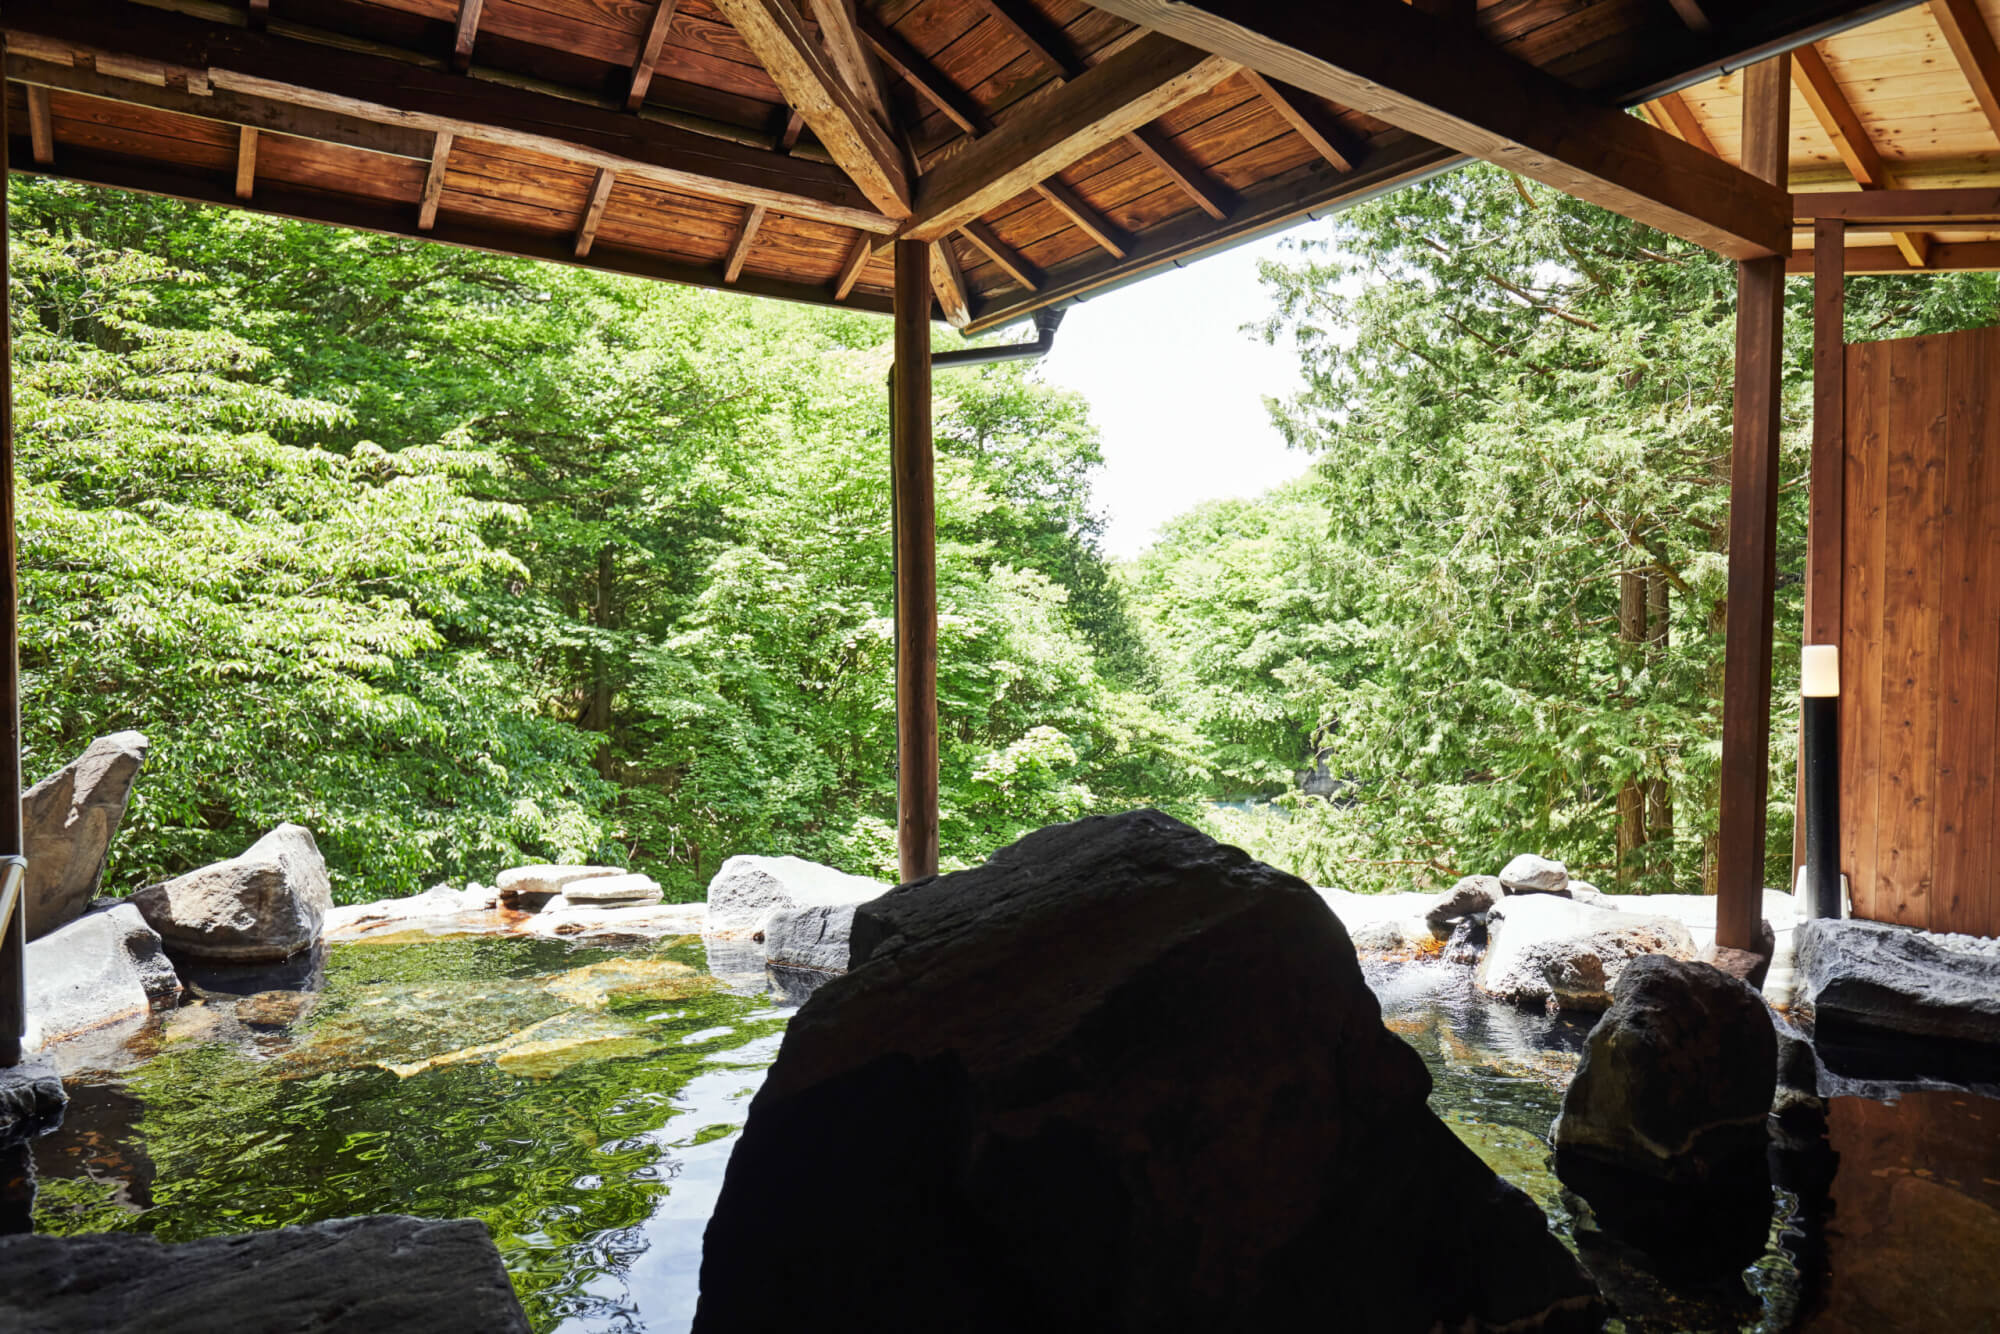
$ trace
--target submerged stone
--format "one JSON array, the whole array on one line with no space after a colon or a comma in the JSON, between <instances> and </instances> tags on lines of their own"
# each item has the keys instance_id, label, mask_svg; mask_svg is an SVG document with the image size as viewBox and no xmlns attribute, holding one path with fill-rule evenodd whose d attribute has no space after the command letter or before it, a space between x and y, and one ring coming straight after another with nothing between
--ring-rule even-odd
<instances>
[{"instance_id":1,"label":"submerged stone","mask_svg":"<svg viewBox=\"0 0 2000 1334\"><path fill-rule=\"evenodd\" d=\"M526 1334L530 1327L485 1225L475 1220L438 1221L383 1214L169 1245L146 1236L116 1233L63 1237L40 1235L0 1237L0 1328L32 1330L39 1334L212 1334L213 1330L283 1331L287 1334Z\"/></svg>"},{"instance_id":2,"label":"submerged stone","mask_svg":"<svg viewBox=\"0 0 2000 1334\"><path fill-rule=\"evenodd\" d=\"M704 1251L696 1330L1272 1329L1340 1322L1372 1332L1470 1327L1595 1328L1602 1317L1595 1291L1529 1198L1494 1175L1425 1105L1431 1081L1418 1055L1384 1028L1343 927L1310 887L1154 811L1043 829L970 870L900 888L856 910L849 972L824 984L796 1015L730 1162ZM786 1216L799 1200L839 1201L838 1228L796 1229Z\"/></svg>"}]
</instances>

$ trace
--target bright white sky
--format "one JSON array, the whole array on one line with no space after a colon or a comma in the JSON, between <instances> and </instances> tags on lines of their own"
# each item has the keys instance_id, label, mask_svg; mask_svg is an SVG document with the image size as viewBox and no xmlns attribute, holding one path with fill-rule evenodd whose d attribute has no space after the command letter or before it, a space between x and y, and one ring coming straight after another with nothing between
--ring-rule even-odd
<instances>
[{"instance_id":1,"label":"bright white sky","mask_svg":"<svg viewBox=\"0 0 2000 1334\"><path fill-rule=\"evenodd\" d=\"M1241 330L1267 314L1271 303L1257 279L1257 262L1279 254L1276 236L1165 272L1073 306L1066 314L1050 356L1042 364L1046 379L1084 394L1102 435L1105 464L1093 481L1095 507L1107 516L1106 548L1113 557L1131 557L1148 545L1160 523L1210 498L1254 496L1305 471L1310 457L1288 449L1270 421L1262 400L1291 394L1299 382L1293 355Z\"/></svg>"}]
</instances>

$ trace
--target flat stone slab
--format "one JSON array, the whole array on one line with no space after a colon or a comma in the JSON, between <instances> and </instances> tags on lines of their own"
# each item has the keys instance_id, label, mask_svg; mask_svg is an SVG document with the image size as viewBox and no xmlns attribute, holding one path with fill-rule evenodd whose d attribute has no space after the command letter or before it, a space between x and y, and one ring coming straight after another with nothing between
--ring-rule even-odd
<instances>
[{"instance_id":1,"label":"flat stone slab","mask_svg":"<svg viewBox=\"0 0 2000 1334\"><path fill-rule=\"evenodd\" d=\"M562 895L569 905L581 906L637 905L661 902L663 895L660 885L649 876L635 873L622 873L609 876L581 878L564 885Z\"/></svg>"},{"instance_id":2,"label":"flat stone slab","mask_svg":"<svg viewBox=\"0 0 2000 1334\"><path fill-rule=\"evenodd\" d=\"M398 1334L528 1334L530 1327L484 1224L474 1220L439 1221L386 1214L168 1245L135 1233L0 1237L0 1328L46 1334Z\"/></svg>"},{"instance_id":3,"label":"flat stone slab","mask_svg":"<svg viewBox=\"0 0 2000 1334\"><path fill-rule=\"evenodd\" d=\"M1887 924L1850 919L1818 919L1805 922L1796 931L1797 998L1810 1007L1820 1028L1832 1024L1924 1037L2000 1045L2000 940L1925 932Z\"/></svg>"},{"instance_id":4,"label":"flat stone slab","mask_svg":"<svg viewBox=\"0 0 2000 1334\"><path fill-rule=\"evenodd\" d=\"M68 1099L55 1066L39 1061L25 1061L16 1066L0 1069L0 1148L8 1148L55 1129L60 1123Z\"/></svg>"},{"instance_id":5,"label":"flat stone slab","mask_svg":"<svg viewBox=\"0 0 2000 1334\"><path fill-rule=\"evenodd\" d=\"M567 864L538 864L511 868L501 872L495 887L503 900L554 896L581 880L622 876L626 874L623 868L607 866Z\"/></svg>"}]
</instances>

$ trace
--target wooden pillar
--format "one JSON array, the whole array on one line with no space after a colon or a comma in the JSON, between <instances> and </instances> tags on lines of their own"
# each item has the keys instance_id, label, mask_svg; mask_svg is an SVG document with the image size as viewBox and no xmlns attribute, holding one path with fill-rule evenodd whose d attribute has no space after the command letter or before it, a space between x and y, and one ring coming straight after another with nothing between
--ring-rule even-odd
<instances>
[{"instance_id":1,"label":"wooden pillar","mask_svg":"<svg viewBox=\"0 0 2000 1334\"><path fill-rule=\"evenodd\" d=\"M1814 253L1813 439L1809 479L1809 525L1803 644L1840 644L1844 566L1845 359L1846 349L1844 330L1845 223L1838 219L1818 219L1815 224ZM1801 742L1795 797L1794 883L1804 863L1804 746Z\"/></svg>"},{"instance_id":2,"label":"wooden pillar","mask_svg":"<svg viewBox=\"0 0 2000 1334\"><path fill-rule=\"evenodd\" d=\"M10 261L6 196L9 138L5 97L0 95L0 855L20 855L23 851L21 792L15 496L9 293ZM20 1063L21 1036L25 1028L25 892L18 899L10 921L0 922L0 1068ZM0 44L0 63L4 63L4 44Z\"/></svg>"},{"instance_id":3,"label":"wooden pillar","mask_svg":"<svg viewBox=\"0 0 2000 1334\"><path fill-rule=\"evenodd\" d=\"M894 362L891 387L892 481L895 575L898 830L901 881L908 883L937 873L939 841L938 793L939 763L936 691L937 633L930 331L932 298L927 243L899 240L894 247Z\"/></svg>"},{"instance_id":4,"label":"wooden pillar","mask_svg":"<svg viewBox=\"0 0 2000 1334\"><path fill-rule=\"evenodd\" d=\"M1762 914L1768 784L1782 374L1782 327L1785 257L1739 261L1721 768L1719 790L1717 945L1746 950L1756 948ZM1743 166L1747 172L1782 186L1786 184L1790 96L1789 55L1748 67L1743 98Z\"/></svg>"}]
</instances>

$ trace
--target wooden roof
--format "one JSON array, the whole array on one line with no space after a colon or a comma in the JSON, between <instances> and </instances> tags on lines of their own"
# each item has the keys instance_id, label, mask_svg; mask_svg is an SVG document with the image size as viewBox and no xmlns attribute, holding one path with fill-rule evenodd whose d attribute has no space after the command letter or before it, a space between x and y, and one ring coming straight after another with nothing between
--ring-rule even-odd
<instances>
[{"instance_id":1,"label":"wooden roof","mask_svg":"<svg viewBox=\"0 0 2000 1334\"><path fill-rule=\"evenodd\" d=\"M1206 3L1297 27L1362 15L1342 36L1376 67L1440 89L1426 102L1373 97L1375 82L1327 79L1309 62L1291 85L1235 44L1207 40L1201 10L1138 0L619 0L9 0L2 14L13 168L677 281L875 310L889 307L891 238L931 240L942 314L974 332L1411 180L1477 152L1584 194L1597 177L1537 142L1534 122L1556 109L1648 106L1664 124L1728 162L1737 148L1734 75L1708 76L1817 36L1821 62L1894 184L1998 181L2000 102L1966 84L1967 70L1999 77L1989 34L1997 0L1638 0L1457 0ZM1682 200L1662 205L1664 225L1745 254L1783 248L1747 222ZM1836 183L1843 164L1802 103L1792 162L1805 179ZM1704 188L1698 157L1671 143L1689 197L1731 195L1735 171ZM1981 26L1963 64L1932 10ZM1429 114L1462 96L1526 127L1495 138L1478 109ZM1939 230L1946 246L1999 234Z\"/></svg>"}]
</instances>

